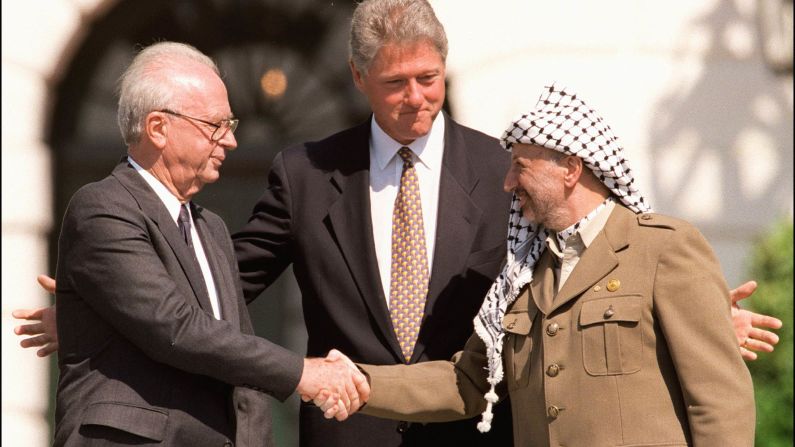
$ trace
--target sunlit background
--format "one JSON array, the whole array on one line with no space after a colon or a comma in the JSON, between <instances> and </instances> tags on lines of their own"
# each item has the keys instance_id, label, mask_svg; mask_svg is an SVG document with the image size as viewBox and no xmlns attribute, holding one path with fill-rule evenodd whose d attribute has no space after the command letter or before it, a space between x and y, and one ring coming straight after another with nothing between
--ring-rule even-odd
<instances>
[{"instance_id":1,"label":"sunlit background","mask_svg":"<svg viewBox=\"0 0 795 447\"><path fill-rule=\"evenodd\" d=\"M47 305L52 301L35 283L37 273L52 272L60 219L69 198L79 186L106 176L125 151L115 121L115 82L139 46L166 39L191 43L216 59L227 83L232 110L242 120L236 135L239 145L224 164L222 181L205 188L195 200L223 216L232 231L241 227L265 184L265 175L276 152L290 144L318 138L366 120L370 111L351 81L347 61L347 39L353 0L33 0L2 3L2 444L41 447L50 443L56 365L16 346L10 309ZM775 220L793 218L793 169L792 0L621 0L585 1L495 0L489 1L431 0L450 40L447 107L455 120L498 137L512 117L531 108L544 85L554 80L574 88L610 123L626 149L642 188L656 210L695 222L715 248L730 286L748 279L748 258L753 243ZM299 352L305 352L305 336L295 280L288 273L250 307L258 333ZM276 437L280 446L297 445L296 398L274 404Z\"/></svg>"}]
</instances>

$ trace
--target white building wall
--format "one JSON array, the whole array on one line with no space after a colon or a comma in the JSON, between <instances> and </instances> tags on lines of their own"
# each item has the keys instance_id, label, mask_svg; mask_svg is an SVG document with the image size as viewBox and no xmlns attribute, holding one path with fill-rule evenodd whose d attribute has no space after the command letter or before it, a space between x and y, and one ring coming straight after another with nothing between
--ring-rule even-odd
<instances>
[{"instance_id":1,"label":"white building wall","mask_svg":"<svg viewBox=\"0 0 795 447\"><path fill-rule=\"evenodd\" d=\"M12 333L16 323L11 316L12 309L42 307L52 300L36 283L36 276L47 271L47 239L53 225L51 151L45 142L54 82L60 77L60 70L69 60L69 49L78 42L89 21L111 3L106 0L37 0L26 2L2 2L2 445L46 446L51 444L48 410L50 400L49 375L50 362L38 358L32 350L24 350L18 346L19 338Z\"/></svg>"},{"instance_id":2,"label":"white building wall","mask_svg":"<svg viewBox=\"0 0 795 447\"><path fill-rule=\"evenodd\" d=\"M792 76L775 76L762 59L757 0L674 0L663 2L648 0L565 0L551 3L537 0L495 0L487 3L443 0L431 0L446 29L450 48L448 59L449 97L456 116L461 122L498 138L513 117L533 107L544 85L553 80L573 88L606 119L623 143L642 189L657 211L683 218L697 224L716 250L730 286L747 281L747 263L754 238L780 216L792 216L793 108Z\"/></svg>"}]
</instances>

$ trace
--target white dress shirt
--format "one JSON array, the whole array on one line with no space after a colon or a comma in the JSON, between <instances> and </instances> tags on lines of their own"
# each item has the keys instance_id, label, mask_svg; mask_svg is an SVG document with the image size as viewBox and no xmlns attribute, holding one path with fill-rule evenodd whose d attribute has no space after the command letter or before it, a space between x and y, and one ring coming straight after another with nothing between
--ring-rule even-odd
<instances>
[{"instance_id":1,"label":"white dress shirt","mask_svg":"<svg viewBox=\"0 0 795 447\"><path fill-rule=\"evenodd\" d=\"M191 236L195 253L204 278L205 284L210 300L214 317L220 320L220 310L216 287L202 243L197 231L189 203L187 208L190 215L191 223ZM181 207L180 201L157 179L150 173L144 169L138 164L128 155L129 162L150 186L166 207L174 222L178 227L178 219Z\"/></svg>"},{"instance_id":2,"label":"white dress shirt","mask_svg":"<svg viewBox=\"0 0 795 447\"><path fill-rule=\"evenodd\" d=\"M387 303L389 307L391 263L391 232L394 204L398 193L403 165L402 159L396 153L404 146L387 135L380 127L373 118L371 122L370 155L370 193L371 215L373 226L373 236L381 282ZM444 134L445 126L443 113L439 113L435 119L429 133L407 145L413 152L414 165L419 184L429 270L432 270L436 230L440 179L444 146Z\"/></svg>"}]
</instances>

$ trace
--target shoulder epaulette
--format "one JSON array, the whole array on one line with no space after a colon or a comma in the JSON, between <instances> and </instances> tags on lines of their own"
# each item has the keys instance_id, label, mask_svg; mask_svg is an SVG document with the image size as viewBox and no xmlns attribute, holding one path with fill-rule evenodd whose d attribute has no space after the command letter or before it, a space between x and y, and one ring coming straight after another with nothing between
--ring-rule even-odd
<instances>
[{"instance_id":1,"label":"shoulder epaulette","mask_svg":"<svg viewBox=\"0 0 795 447\"><path fill-rule=\"evenodd\" d=\"M664 228L675 229L680 225L679 219L660 214L652 213L642 213L637 216L638 223L642 226L660 227Z\"/></svg>"}]
</instances>

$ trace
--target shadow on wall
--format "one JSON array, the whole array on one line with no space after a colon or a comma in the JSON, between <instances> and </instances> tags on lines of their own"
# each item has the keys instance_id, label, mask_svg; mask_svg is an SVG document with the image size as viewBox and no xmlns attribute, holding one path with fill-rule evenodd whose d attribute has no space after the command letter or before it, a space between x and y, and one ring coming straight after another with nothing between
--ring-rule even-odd
<instances>
[{"instance_id":1,"label":"shadow on wall","mask_svg":"<svg viewBox=\"0 0 795 447\"><path fill-rule=\"evenodd\" d=\"M753 11L741 11L735 1L714 2L716 7L687 26L676 52L680 57L671 81L672 89L655 105L650 137L650 161L654 172L652 188L658 210L692 220L713 237L747 240L766 227L767 223L791 211L793 196L793 139L791 92L791 59L788 73L778 78L767 66L760 50L760 29ZM702 42L706 47L696 59L692 57L692 48Z\"/></svg>"}]
</instances>

